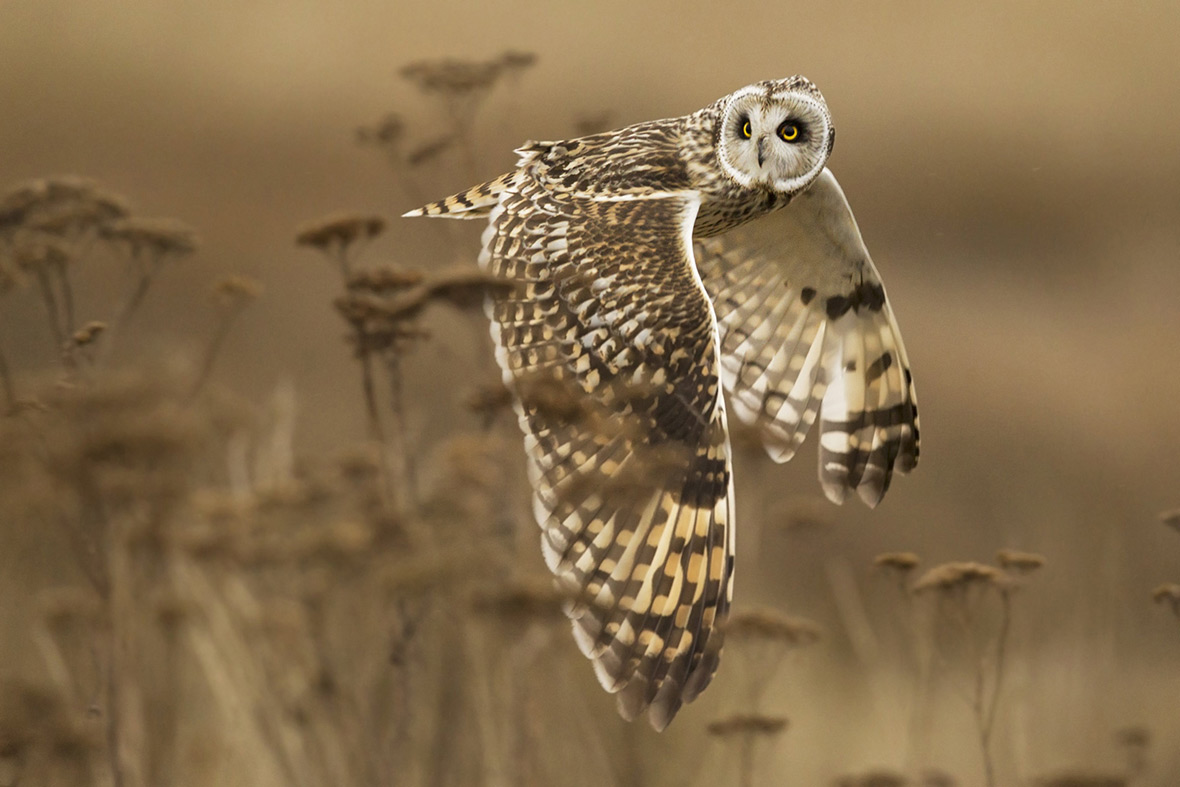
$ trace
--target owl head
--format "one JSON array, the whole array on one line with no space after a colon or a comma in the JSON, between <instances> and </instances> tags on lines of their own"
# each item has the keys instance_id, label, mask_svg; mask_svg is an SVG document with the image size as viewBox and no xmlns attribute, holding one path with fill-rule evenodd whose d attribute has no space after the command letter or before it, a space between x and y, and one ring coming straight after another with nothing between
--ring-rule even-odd
<instances>
[{"instance_id":1,"label":"owl head","mask_svg":"<svg viewBox=\"0 0 1180 787\"><path fill-rule=\"evenodd\" d=\"M825 100L817 88L801 75L786 79L760 82L737 91L721 101L720 123L715 131L718 157L723 171L743 187L768 189L778 193L793 194L805 189L823 169L834 144L835 132Z\"/></svg>"}]
</instances>

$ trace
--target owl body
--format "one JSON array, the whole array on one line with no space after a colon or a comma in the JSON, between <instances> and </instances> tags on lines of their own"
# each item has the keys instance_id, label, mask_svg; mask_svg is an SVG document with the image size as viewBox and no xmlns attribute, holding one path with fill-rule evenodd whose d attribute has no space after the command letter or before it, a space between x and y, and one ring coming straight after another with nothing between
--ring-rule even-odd
<instances>
[{"instance_id":1,"label":"owl body","mask_svg":"<svg viewBox=\"0 0 1180 787\"><path fill-rule=\"evenodd\" d=\"M647 710L659 730L707 686L718 664L734 574L734 512L727 407L758 430L772 459L791 458L820 412L820 478L827 496L840 503L851 490L872 506L882 498L895 469L904 473L916 464L918 431L912 379L895 321L843 194L826 168L835 132L821 93L802 76L750 85L692 114L567 141L531 143L522 148L515 171L406 215L488 219L479 264L512 286L489 296L487 311L505 383L514 391L546 563L571 599L567 609L578 644L627 719Z\"/></svg>"}]
</instances>

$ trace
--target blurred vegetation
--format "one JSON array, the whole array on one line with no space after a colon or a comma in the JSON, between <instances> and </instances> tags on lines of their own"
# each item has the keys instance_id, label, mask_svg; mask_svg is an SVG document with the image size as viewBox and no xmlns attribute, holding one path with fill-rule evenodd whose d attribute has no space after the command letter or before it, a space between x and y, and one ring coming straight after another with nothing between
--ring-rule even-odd
<instances>
[{"instance_id":1,"label":"blurred vegetation","mask_svg":"<svg viewBox=\"0 0 1180 787\"><path fill-rule=\"evenodd\" d=\"M331 402L362 413L367 432L312 456L301 452L296 431L297 390L281 383L265 401L251 401L215 376L218 359L236 345L240 318L264 292L262 283L236 273L208 285L209 330L187 359L162 358L121 341L153 327L136 321L161 279L199 255L199 234L181 221L140 216L124 198L87 179L56 177L11 186L0 200L0 313L35 304L53 353L32 358L0 334L0 547L47 539L61 550L22 632L5 631L4 651L36 652L38 675L5 675L0 688L0 787L41 784L144 786L177 784L322 785L453 784L781 784L806 767L839 787L1025 785L1064 787L1173 784L1180 768L1174 740L1160 741L1153 727L1168 719L1094 718L1110 744L1097 764L1092 752L1073 750L1081 769L1044 772L1026 767L1039 740L1021 723L1023 710L1042 701L1030 673L1053 645L1039 635L1054 607L1032 601L1062 558L1002 547L991 564L959 559L920 571L922 543L866 561L833 535L833 510L811 498L784 499L757 447L741 450L752 481L738 492L744 538L787 547L816 566L808 611L822 622L797 615L791 595L775 592L775 550L742 552L738 596L718 681L663 737L621 721L572 644L561 606L576 601L553 588L539 558L514 416L490 359L463 369L455 347L474 346L489 357L482 298L496 283L477 271L470 239L445 221L421 225L433 243L422 253L382 258L386 213L333 213L292 230L299 255L327 261L338 283L322 304L340 317L344 352L354 361L359 400ZM409 204L443 196L435 183L484 175L479 127L489 113L508 123L516 92L538 58L512 50L492 59L412 62L399 72L424 100L355 130L357 143L380 154ZM1131 603L1159 607L1151 625L1173 629L1172 653L1180 644L1180 572ZM434 402L410 396L430 376L462 383L466 413L449 416ZM614 109L590 106L572 121L570 136L612 125ZM851 685L869 686L874 710L852 724L831 706L860 707ZM119 282L124 295L113 303L90 292L96 280ZM1180 557L1180 513L1160 515ZM796 729L833 723L818 741L795 742Z\"/></svg>"}]
</instances>

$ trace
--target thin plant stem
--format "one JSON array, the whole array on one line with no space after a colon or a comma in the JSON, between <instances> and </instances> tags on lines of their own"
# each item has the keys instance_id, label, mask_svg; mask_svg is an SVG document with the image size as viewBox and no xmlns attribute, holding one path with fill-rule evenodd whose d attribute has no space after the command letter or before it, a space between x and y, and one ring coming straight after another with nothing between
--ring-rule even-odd
<instances>
[{"instance_id":1,"label":"thin plant stem","mask_svg":"<svg viewBox=\"0 0 1180 787\"><path fill-rule=\"evenodd\" d=\"M68 266L64 262L58 261L53 264L53 270L56 274L61 292L65 322L64 327L66 337L72 337L76 329L75 305L72 287L70 283Z\"/></svg>"},{"instance_id":2,"label":"thin plant stem","mask_svg":"<svg viewBox=\"0 0 1180 787\"><path fill-rule=\"evenodd\" d=\"M200 368L188 395L189 402L196 397L206 384L211 374L217 358L235 320L243 310L241 305L227 312L217 326L204 354Z\"/></svg>"},{"instance_id":3,"label":"thin plant stem","mask_svg":"<svg viewBox=\"0 0 1180 787\"><path fill-rule=\"evenodd\" d=\"M397 454L397 459L400 472L397 479L398 504L404 511L407 507L417 507L416 486L416 470L408 446L405 411L405 401L401 361L394 351L388 355L387 365L389 378L391 400L390 404L394 417L394 449Z\"/></svg>"},{"instance_id":4,"label":"thin plant stem","mask_svg":"<svg viewBox=\"0 0 1180 787\"><path fill-rule=\"evenodd\" d=\"M3 413L11 412L15 409L17 400L15 390L15 386L8 361L1 347L0 350L0 390L2 390L4 395L4 402Z\"/></svg>"},{"instance_id":5,"label":"thin plant stem","mask_svg":"<svg viewBox=\"0 0 1180 787\"><path fill-rule=\"evenodd\" d=\"M118 333L140 307L149 291L155 275L159 267L160 257L158 257L140 268L139 277L134 286L119 308L114 318L110 320L106 332L99 356L100 361L106 358L113 349ZM139 262L139 254L137 250L133 253L133 261Z\"/></svg>"},{"instance_id":6,"label":"thin plant stem","mask_svg":"<svg viewBox=\"0 0 1180 787\"><path fill-rule=\"evenodd\" d=\"M1011 617L1011 598L1008 589L1000 590L1002 609L1000 628L997 637L994 674L991 694L980 731L981 739L986 759L991 759L989 754L991 737L993 732L1002 682L1007 643L1010 631Z\"/></svg>"},{"instance_id":7,"label":"thin plant stem","mask_svg":"<svg viewBox=\"0 0 1180 787\"><path fill-rule=\"evenodd\" d=\"M115 327L119 327L135 313L141 305L153 281L159 266L160 259L159 256L147 263L146 267L141 268L139 280L120 310L118 318L111 324Z\"/></svg>"},{"instance_id":8,"label":"thin plant stem","mask_svg":"<svg viewBox=\"0 0 1180 787\"><path fill-rule=\"evenodd\" d=\"M63 332L62 318L57 296L54 290L53 283L45 269L38 268L36 274L38 284L46 309L53 337L63 363L70 371L76 367L72 351L72 344L67 341L67 334Z\"/></svg>"},{"instance_id":9,"label":"thin plant stem","mask_svg":"<svg viewBox=\"0 0 1180 787\"><path fill-rule=\"evenodd\" d=\"M364 346L366 339L362 328L358 327L357 332L358 341L361 345L360 361L362 370L362 389L365 400L370 432L372 438L383 444L385 440L384 428L382 424L378 407L375 385L372 356L371 352Z\"/></svg>"},{"instance_id":10,"label":"thin plant stem","mask_svg":"<svg viewBox=\"0 0 1180 787\"><path fill-rule=\"evenodd\" d=\"M740 787L753 787L754 783L754 737L750 734L744 734L741 738L739 752L739 783Z\"/></svg>"}]
</instances>

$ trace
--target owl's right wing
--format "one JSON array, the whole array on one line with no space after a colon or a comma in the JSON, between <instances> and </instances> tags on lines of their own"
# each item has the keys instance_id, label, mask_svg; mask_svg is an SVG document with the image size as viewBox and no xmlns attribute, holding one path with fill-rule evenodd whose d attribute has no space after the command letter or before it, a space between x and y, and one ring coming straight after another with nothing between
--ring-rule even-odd
<instances>
[{"instance_id":1,"label":"owl's right wing","mask_svg":"<svg viewBox=\"0 0 1180 787\"><path fill-rule=\"evenodd\" d=\"M876 506L888 488L894 470L905 474L915 466L919 455L919 428L912 376L896 320L842 190L826 168L814 183L784 208L719 237L697 240L696 258L701 277L714 303L721 335L723 380L737 416L757 427L770 457L781 462L792 457L819 413L821 420L819 474L826 496L839 504L852 489L870 506Z\"/></svg>"},{"instance_id":2,"label":"owl's right wing","mask_svg":"<svg viewBox=\"0 0 1180 787\"><path fill-rule=\"evenodd\" d=\"M659 730L709 683L718 663L722 621L729 605L732 581L732 490L728 442L712 305L693 267L691 234L700 199L694 192L654 192L606 197L564 192L538 180L526 165L505 189L485 231L481 266L515 286L497 290L488 300L493 335L506 384L515 391L546 563L575 599L566 611L573 620L575 637L605 689L618 694L620 712L630 719L649 707L651 724Z\"/></svg>"}]
</instances>

